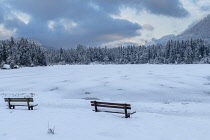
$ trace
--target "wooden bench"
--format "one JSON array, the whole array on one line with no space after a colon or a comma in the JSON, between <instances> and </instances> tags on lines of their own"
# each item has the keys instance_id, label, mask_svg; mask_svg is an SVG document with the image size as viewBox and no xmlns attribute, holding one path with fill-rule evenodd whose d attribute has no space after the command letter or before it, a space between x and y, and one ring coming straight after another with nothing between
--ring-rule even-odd
<instances>
[{"instance_id":1,"label":"wooden bench","mask_svg":"<svg viewBox=\"0 0 210 140\"><path fill-rule=\"evenodd\" d=\"M7 101L8 103L9 109L13 109L11 108L15 109L15 106L27 106L28 108L28 110L33 110L33 107L37 106L39 104L34 105L30 105L30 102L33 102L33 98L4 98L6 103ZM17 103L24 102L28 104L11 104L11 102L19 102Z\"/></svg>"},{"instance_id":2,"label":"wooden bench","mask_svg":"<svg viewBox=\"0 0 210 140\"><path fill-rule=\"evenodd\" d=\"M97 112L101 112L101 110L98 110L98 107L104 107L108 108L123 109L124 111L125 112L113 111L103 111L103 112L118 113L125 114L125 118L130 118L130 115L136 112L130 113L129 114L127 110L129 109L129 110L131 109L131 105L130 104L116 103L101 102L95 101L91 101L91 106L94 106L95 110L93 111Z\"/></svg>"}]
</instances>

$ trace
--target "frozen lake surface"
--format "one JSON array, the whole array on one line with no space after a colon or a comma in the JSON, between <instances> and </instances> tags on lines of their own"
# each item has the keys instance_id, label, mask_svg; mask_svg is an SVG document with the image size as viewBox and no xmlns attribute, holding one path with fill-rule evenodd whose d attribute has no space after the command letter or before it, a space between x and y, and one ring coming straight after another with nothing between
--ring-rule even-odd
<instances>
[{"instance_id":1,"label":"frozen lake surface","mask_svg":"<svg viewBox=\"0 0 210 140\"><path fill-rule=\"evenodd\" d=\"M12 70L0 70L0 140L59 140L57 139L66 140L72 139L77 140L91 139L112 140L126 140L131 139L135 140L139 139L148 140L209 140L210 132L210 65L65 65L61 66L54 66L42 67L24 68ZM90 104L90 100L95 100L124 103L130 103L133 111L137 111L129 119L125 119L122 114L98 113L93 112ZM32 111L28 111L26 107L18 107L14 110L9 110L4 101L4 97L29 97L33 92L34 102L40 104ZM55 135L47 135L48 121L51 127L55 126Z\"/></svg>"}]
</instances>

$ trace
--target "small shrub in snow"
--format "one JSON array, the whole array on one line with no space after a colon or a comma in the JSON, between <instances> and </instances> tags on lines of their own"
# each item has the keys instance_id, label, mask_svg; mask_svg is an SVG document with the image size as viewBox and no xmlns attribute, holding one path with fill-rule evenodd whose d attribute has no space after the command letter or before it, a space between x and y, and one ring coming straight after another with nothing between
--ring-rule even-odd
<instances>
[{"instance_id":1,"label":"small shrub in snow","mask_svg":"<svg viewBox=\"0 0 210 140\"><path fill-rule=\"evenodd\" d=\"M48 134L50 134L54 135L55 133L55 126L52 128L50 128L49 123L48 121Z\"/></svg>"}]
</instances>

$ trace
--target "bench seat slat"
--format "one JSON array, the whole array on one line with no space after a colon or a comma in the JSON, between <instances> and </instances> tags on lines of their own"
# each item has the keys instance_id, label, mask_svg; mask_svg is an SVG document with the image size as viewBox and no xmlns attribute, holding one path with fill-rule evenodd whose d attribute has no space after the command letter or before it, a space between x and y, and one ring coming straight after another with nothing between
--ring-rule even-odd
<instances>
[{"instance_id":1,"label":"bench seat slat","mask_svg":"<svg viewBox=\"0 0 210 140\"><path fill-rule=\"evenodd\" d=\"M105 105L97 104L97 107L103 107L112 108L125 109L125 107L123 106L117 106L109 105ZM126 106L126 109L131 109L131 107ZM91 106L96 106L93 104L91 104Z\"/></svg>"},{"instance_id":2,"label":"bench seat slat","mask_svg":"<svg viewBox=\"0 0 210 140\"><path fill-rule=\"evenodd\" d=\"M29 106L27 105L23 105L11 104L11 106ZM38 104L34 105L29 105L33 107L34 107L38 105ZM7 106L8 106L8 105L7 104Z\"/></svg>"},{"instance_id":3,"label":"bench seat slat","mask_svg":"<svg viewBox=\"0 0 210 140\"><path fill-rule=\"evenodd\" d=\"M18 101L14 100L9 101L12 102L27 102L27 100L22 101L20 100L16 100ZM30 101L28 102L34 102L32 101L28 100ZM9 100L5 101L8 102L8 101Z\"/></svg>"},{"instance_id":4,"label":"bench seat slat","mask_svg":"<svg viewBox=\"0 0 210 140\"><path fill-rule=\"evenodd\" d=\"M27 105L12 105L11 103L11 106L29 106Z\"/></svg>"},{"instance_id":5,"label":"bench seat slat","mask_svg":"<svg viewBox=\"0 0 210 140\"><path fill-rule=\"evenodd\" d=\"M33 102L33 98L4 98L6 102L10 101L11 102L25 102L30 101L28 102Z\"/></svg>"},{"instance_id":6,"label":"bench seat slat","mask_svg":"<svg viewBox=\"0 0 210 140\"><path fill-rule=\"evenodd\" d=\"M99 110L96 112L103 112L114 113L125 114L124 112L112 111L103 111ZM94 109L94 111L95 111L95 110Z\"/></svg>"},{"instance_id":7,"label":"bench seat slat","mask_svg":"<svg viewBox=\"0 0 210 140\"><path fill-rule=\"evenodd\" d=\"M101 102L97 102L99 101L95 102L98 104L111 105L115 105L124 106L125 104L119 103L115 103ZM126 106L132 106L130 104L126 104ZM94 104L95 101L92 101L90 102Z\"/></svg>"}]
</instances>

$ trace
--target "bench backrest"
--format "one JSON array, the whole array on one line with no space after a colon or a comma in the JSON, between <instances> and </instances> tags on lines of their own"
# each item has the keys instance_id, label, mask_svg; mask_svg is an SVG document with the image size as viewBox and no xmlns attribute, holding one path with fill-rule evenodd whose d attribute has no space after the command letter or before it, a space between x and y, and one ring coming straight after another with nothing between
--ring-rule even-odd
<instances>
[{"instance_id":1,"label":"bench backrest","mask_svg":"<svg viewBox=\"0 0 210 140\"><path fill-rule=\"evenodd\" d=\"M9 101L12 102L33 102L33 98L4 98L6 103L7 102Z\"/></svg>"},{"instance_id":2,"label":"bench backrest","mask_svg":"<svg viewBox=\"0 0 210 140\"><path fill-rule=\"evenodd\" d=\"M91 106L104 107L112 108L123 109L131 109L131 105L129 104L117 103L113 103L103 102L91 101Z\"/></svg>"}]
</instances>

